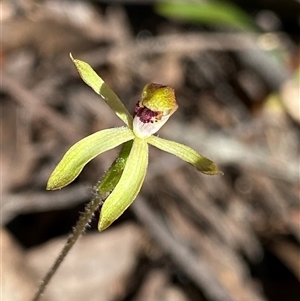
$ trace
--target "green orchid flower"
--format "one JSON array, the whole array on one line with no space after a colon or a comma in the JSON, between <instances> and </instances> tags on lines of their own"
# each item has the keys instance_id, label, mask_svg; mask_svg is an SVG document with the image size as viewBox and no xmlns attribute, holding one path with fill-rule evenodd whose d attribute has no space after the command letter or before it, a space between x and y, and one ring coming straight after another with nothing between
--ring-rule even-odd
<instances>
[{"instance_id":1,"label":"green orchid flower","mask_svg":"<svg viewBox=\"0 0 300 301\"><path fill-rule=\"evenodd\" d=\"M71 54L69 54L83 81L93 89L97 94L101 95L110 107L125 124L125 127L112 128L99 131L82 139L70 148L56 167L48 180L47 189L52 190L59 189L71 183L80 173L86 164L98 155L119 145L123 145L118 157L96 186L96 192L103 195L108 195L101 209L98 230L102 231L111 225L133 202L140 190L146 174L148 163L149 144L174 155L191 164L199 171L208 175L221 174L214 162L203 156L188 146L172 141L153 136L166 122L173 113L177 110L178 106L176 102L174 90L170 87L154 83L147 84L143 90L141 99L136 105L133 117L118 97L87 63L73 58Z\"/></svg>"}]
</instances>

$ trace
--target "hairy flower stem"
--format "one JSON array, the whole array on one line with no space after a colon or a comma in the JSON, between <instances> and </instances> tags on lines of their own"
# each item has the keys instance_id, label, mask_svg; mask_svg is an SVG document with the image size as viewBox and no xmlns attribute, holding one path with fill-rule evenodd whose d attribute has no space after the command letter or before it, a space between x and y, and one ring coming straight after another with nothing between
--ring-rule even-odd
<instances>
[{"instance_id":1,"label":"hairy flower stem","mask_svg":"<svg viewBox=\"0 0 300 301\"><path fill-rule=\"evenodd\" d=\"M130 153L132 146L133 142L132 140L127 142L123 144L121 149L117 158L112 164L108 170L105 173L102 179L97 183L96 188L96 192L100 194L100 195L108 193L112 191L116 186L120 179L126 164L126 162Z\"/></svg>"},{"instance_id":2,"label":"hairy flower stem","mask_svg":"<svg viewBox=\"0 0 300 301\"><path fill-rule=\"evenodd\" d=\"M38 301L41 297L47 286L56 272L67 255L77 240L85 231L95 211L101 206L108 195L118 182L122 174L124 167L132 146L132 141L123 144L122 148L117 158L112 164L103 177L95 187L95 195L91 201L87 204L84 211L81 215L71 234L68 239L61 252L43 279L39 287L37 292L32 301Z\"/></svg>"},{"instance_id":3,"label":"hairy flower stem","mask_svg":"<svg viewBox=\"0 0 300 301\"><path fill-rule=\"evenodd\" d=\"M96 195L86 206L84 211L81 215L78 221L73 229L73 231L68 238L61 252L41 282L37 292L32 300L33 301L37 301L41 298L44 291L54 275L69 252L77 240L85 231L95 211L101 206L107 195Z\"/></svg>"}]
</instances>

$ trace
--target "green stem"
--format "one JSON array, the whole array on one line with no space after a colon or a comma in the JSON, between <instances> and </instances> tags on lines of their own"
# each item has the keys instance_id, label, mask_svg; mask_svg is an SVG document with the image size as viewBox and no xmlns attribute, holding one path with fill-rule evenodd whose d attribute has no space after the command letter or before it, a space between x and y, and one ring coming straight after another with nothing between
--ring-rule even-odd
<instances>
[{"instance_id":1,"label":"green stem","mask_svg":"<svg viewBox=\"0 0 300 301\"><path fill-rule=\"evenodd\" d=\"M118 157L112 164L101 180L97 184L95 188L96 194L92 200L87 204L84 213L80 217L67 241L59 255L41 282L37 292L32 300L33 301L39 301L47 286L53 277L63 261L70 251L77 240L85 231L95 211L101 206L108 195L115 187L119 181L123 171L132 146L133 141L129 141L124 143Z\"/></svg>"},{"instance_id":2,"label":"green stem","mask_svg":"<svg viewBox=\"0 0 300 301\"><path fill-rule=\"evenodd\" d=\"M112 164L108 170L105 173L103 177L96 186L96 192L100 194L101 195L109 193L114 189L119 181L125 167L127 159L130 153L131 147L132 149L133 140L131 140L125 143L124 143L118 157Z\"/></svg>"},{"instance_id":3,"label":"green stem","mask_svg":"<svg viewBox=\"0 0 300 301\"><path fill-rule=\"evenodd\" d=\"M100 207L107 196L105 195L97 195L86 205L84 213L80 217L73 229L73 231L68 238L61 252L45 276L42 280L37 292L32 300L33 301L39 301L47 286L51 280L65 258L79 237L83 234L93 215L96 210Z\"/></svg>"}]
</instances>

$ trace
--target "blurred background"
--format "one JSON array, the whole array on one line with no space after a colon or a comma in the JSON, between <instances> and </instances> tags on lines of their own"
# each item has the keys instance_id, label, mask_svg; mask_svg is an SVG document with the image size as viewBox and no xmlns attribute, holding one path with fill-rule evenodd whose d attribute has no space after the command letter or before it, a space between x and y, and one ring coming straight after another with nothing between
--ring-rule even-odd
<instances>
[{"instance_id":1,"label":"blurred background","mask_svg":"<svg viewBox=\"0 0 300 301\"><path fill-rule=\"evenodd\" d=\"M73 143L92 132L123 124L100 98L82 82L69 57L70 52L77 58L88 62L114 90L132 112L145 84L151 82L169 85L175 88L179 109L158 134L163 137L187 144L217 163L225 176L205 176L175 157L151 148L148 174L139 197L117 222L100 235L97 231L98 211L86 233L76 244L48 287L43 300L85 301L188 301L297 301L300 295L300 250L299 155L300 148L299 67L300 0L164 1L113 0L109 1L1 0L1 9L1 199L2 301L25 301L31 299L40 281L55 259L92 194L93 186L115 158L118 150L109 151L93 160L74 183L59 191L45 191L49 175L64 153Z\"/></svg>"}]
</instances>

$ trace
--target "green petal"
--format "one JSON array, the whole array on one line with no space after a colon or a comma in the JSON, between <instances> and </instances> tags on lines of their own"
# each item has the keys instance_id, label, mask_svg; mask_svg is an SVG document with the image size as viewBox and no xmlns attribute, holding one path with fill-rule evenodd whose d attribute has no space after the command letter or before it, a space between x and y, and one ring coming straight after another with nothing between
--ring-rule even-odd
<instances>
[{"instance_id":1,"label":"green petal","mask_svg":"<svg viewBox=\"0 0 300 301\"><path fill-rule=\"evenodd\" d=\"M99 231L102 231L108 227L118 218L122 215L125 210L129 207L136 197L140 190L146 174L148 162L148 146L147 142L143 139L135 138L133 144L130 154L128 158L122 175L116 187L105 201L101 209L100 218L98 227Z\"/></svg>"},{"instance_id":2,"label":"green petal","mask_svg":"<svg viewBox=\"0 0 300 301\"><path fill-rule=\"evenodd\" d=\"M75 144L68 150L51 175L47 184L47 190L53 190L62 188L72 182L80 173L85 165L96 156L121 144L134 138L134 136L131 130L126 127L118 127L120 128L115 128L103 130L86 137Z\"/></svg>"},{"instance_id":3,"label":"green petal","mask_svg":"<svg viewBox=\"0 0 300 301\"><path fill-rule=\"evenodd\" d=\"M72 53L70 56L81 77L83 81L93 89L97 94L101 95L110 107L116 114L128 127L132 128L132 117L122 102L119 98L114 92L98 75L92 68L90 65L85 62L72 58Z\"/></svg>"},{"instance_id":4,"label":"green petal","mask_svg":"<svg viewBox=\"0 0 300 301\"><path fill-rule=\"evenodd\" d=\"M155 136L150 136L152 137L146 138L147 142L156 147L162 150L170 153L178 157L197 168L197 170L205 174L209 175L222 174L222 172L218 170L216 165L214 162L203 156L191 148L185 145L172 141L160 138Z\"/></svg>"}]
</instances>

